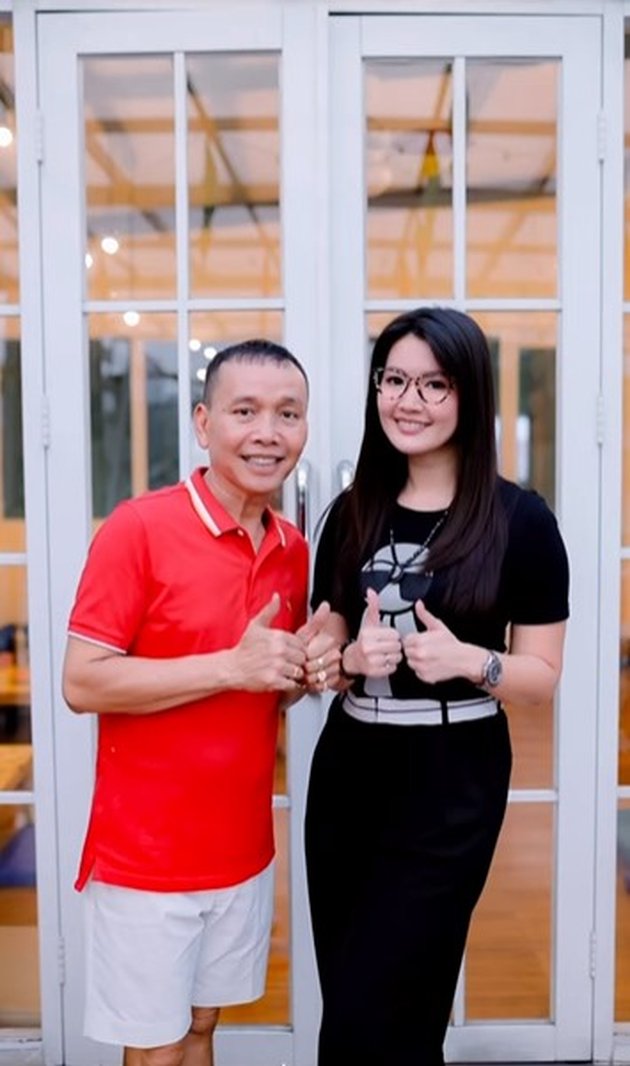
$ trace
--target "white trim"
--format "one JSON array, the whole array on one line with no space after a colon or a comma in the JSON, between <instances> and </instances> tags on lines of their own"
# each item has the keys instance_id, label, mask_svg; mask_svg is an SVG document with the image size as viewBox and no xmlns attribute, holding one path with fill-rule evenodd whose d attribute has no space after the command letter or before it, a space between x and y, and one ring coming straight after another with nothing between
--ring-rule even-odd
<instances>
[{"instance_id":1,"label":"white trim","mask_svg":"<svg viewBox=\"0 0 630 1066\"><path fill-rule=\"evenodd\" d=\"M599 577L598 715L597 732L596 793L598 797L594 867L595 899L593 926L597 933L594 951L593 1058L610 1061L617 1043L614 1033L616 946L617 800L615 794L618 776L619 714L620 610L621 576L618 554L621 541L621 508L623 417L623 351L622 310L624 258L623 243L624 163L624 24L621 4L607 5L603 25L602 112L606 117L606 155L602 168L601 313L601 387L605 416L604 438L601 450Z\"/></svg>"},{"instance_id":2,"label":"white trim","mask_svg":"<svg viewBox=\"0 0 630 1066\"><path fill-rule=\"evenodd\" d=\"M25 511L27 540L31 715L34 755L36 842L41 1008L42 1029L46 1034L46 1066L62 1061L62 1010L58 971L60 889L57 808L56 735L54 725L54 675L51 651L53 637L48 544L48 485L46 457L40 433L23 433ZM21 132L17 142L18 184L19 264L22 320L21 329L23 427L40 425L42 402L46 390L42 304L42 253L40 179L34 137L25 134L35 129L38 104L37 37L32 2L25 0L13 12L17 123Z\"/></svg>"}]
</instances>

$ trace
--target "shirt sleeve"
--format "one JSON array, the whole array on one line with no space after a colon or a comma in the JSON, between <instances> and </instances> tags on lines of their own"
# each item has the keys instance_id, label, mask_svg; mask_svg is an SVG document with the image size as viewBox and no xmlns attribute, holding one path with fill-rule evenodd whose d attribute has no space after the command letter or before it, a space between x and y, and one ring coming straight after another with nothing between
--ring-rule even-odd
<instances>
[{"instance_id":1,"label":"shirt sleeve","mask_svg":"<svg viewBox=\"0 0 630 1066\"><path fill-rule=\"evenodd\" d=\"M541 497L533 491L523 493L512 519L505 563L508 593L510 619L512 623L526 625L547 624L565 620L569 615L569 566L567 552L554 515Z\"/></svg>"},{"instance_id":2,"label":"shirt sleeve","mask_svg":"<svg viewBox=\"0 0 630 1066\"><path fill-rule=\"evenodd\" d=\"M68 626L68 633L123 652L130 650L145 612L149 577L148 548L144 526L130 502L126 501L117 506L100 528L92 541L78 587Z\"/></svg>"},{"instance_id":3,"label":"shirt sleeve","mask_svg":"<svg viewBox=\"0 0 630 1066\"><path fill-rule=\"evenodd\" d=\"M332 610L343 613L341 604L334 602L333 591L333 578L337 562L338 520L339 516L339 502L337 498L322 517L319 523L323 523L316 545L311 598L311 606L314 612L322 601L326 601L330 603Z\"/></svg>"}]
</instances>

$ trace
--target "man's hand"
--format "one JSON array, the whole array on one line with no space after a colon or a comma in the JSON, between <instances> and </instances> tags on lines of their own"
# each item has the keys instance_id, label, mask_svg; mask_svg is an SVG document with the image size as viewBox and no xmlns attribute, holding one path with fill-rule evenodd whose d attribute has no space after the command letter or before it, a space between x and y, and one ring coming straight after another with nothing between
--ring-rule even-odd
<instances>
[{"instance_id":1,"label":"man's hand","mask_svg":"<svg viewBox=\"0 0 630 1066\"><path fill-rule=\"evenodd\" d=\"M431 684L446 680L458 675L457 656L462 645L443 622L436 617L427 609L422 601L418 600L415 604L416 616L425 628L423 632L408 634L403 638L403 647L405 656L410 667L420 680Z\"/></svg>"},{"instance_id":2,"label":"man's hand","mask_svg":"<svg viewBox=\"0 0 630 1066\"><path fill-rule=\"evenodd\" d=\"M306 656L304 672L304 681L309 692L324 692L327 688L335 686L339 681L339 667L340 655L338 639L326 629L331 613L330 605L325 600L319 606L307 623L298 630L297 634L304 644Z\"/></svg>"},{"instance_id":3,"label":"man's hand","mask_svg":"<svg viewBox=\"0 0 630 1066\"><path fill-rule=\"evenodd\" d=\"M299 635L270 627L279 609L280 599L278 593L274 593L270 601L249 623L238 645L232 650L234 678L234 688L250 691L274 691L295 692L303 682L306 654L303 642Z\"/></svg>"},{"instance_id":4,"label":"man's hand","mask_svg":"<svg viewBox=\"0 0 630 1066\"><path fill-rule=\"evenodd\" d=\"M375 678L388 676L395 671L402 658L402 648L400 636L394 627L385 625L380 621L379 598L375 590L368 588L366 595L367 605L356 640L347 649L345 655L345 668L350 673Z\"/></svg>"}]
</instances>

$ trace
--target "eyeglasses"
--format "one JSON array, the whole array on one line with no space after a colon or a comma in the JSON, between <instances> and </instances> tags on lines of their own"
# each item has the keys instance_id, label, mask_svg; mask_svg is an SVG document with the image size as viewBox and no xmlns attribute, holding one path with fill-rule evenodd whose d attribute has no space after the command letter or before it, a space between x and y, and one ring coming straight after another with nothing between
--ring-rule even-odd
<instances>
[{"instance_id":1,"label":"eyeglasses","mask_svg":"<svg viewBox=\"0 0 630 1066\"><path fill-rule=\"evenodd\" d=\"M420 398L426 405L435 406L441 404L447 399L453 388L453 382L446 375L439 373L429 373L414 377L399 369L392 367L382 367L374 370L373 379L376 390L380 393L384 400L391 402L397 402L403 397L412 382Z\"/></svg>"}]
</instances>

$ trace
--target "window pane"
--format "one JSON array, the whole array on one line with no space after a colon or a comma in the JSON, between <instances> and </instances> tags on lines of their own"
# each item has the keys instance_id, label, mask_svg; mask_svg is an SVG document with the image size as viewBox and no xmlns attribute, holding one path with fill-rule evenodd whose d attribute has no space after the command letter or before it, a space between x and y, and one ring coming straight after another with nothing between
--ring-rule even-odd
<instances>
[{"instance_id":1,"label":"window pane","mask_svg":"<svg viewBox=\"0 0 630 1066\"><path fill-rule=\"evenodd\" d=\"M630 785L630 561L624 560L621 564L621 602L620 647L620 702L618 772L618 785Z\"/></svg>"},{"instance_id":2,"label":"window pane","mask_svg":"<svg viewBox=\"0 0 630 1066\"><path fill-rule=\"evenodd\" d=\"M11 15L0 13L0 85L2 90L0 94L0 303L17 303L19 299L17 195L17 159L13 39Z\"/></svg>"},{"instance_id":3,"label":"window pane","mask_svg":"<svg viewBox=\"0 0 630 1066\"><path fill-rule=\"evenodd\" d=\"M39 959L37 917L37 899L32 808L25 806L0 806L0 959L0 1028L38 1027L41 1021L40 1010Z\"/></svg>"},{"instance_id":4,"label":"window pane","mask_svg":"<svg viewBox=\"0 0 630 1066\"><path fill-rule=\"evenodd\" d=\"M447 59L379 60L365 63L366 136L365 141L365 161L367 192L367 289L369 297L414 298L449 296L453 291L452 144L452 61Z\"/></svg>"},{"instance_id":5,"label":"window pane","mask_svg":"<svg viewBox=\"0 0 630 1066\"><path fill-rule=\"evenodd\" d=\"M281 292L280 191L279 77L278 58L272 55L207 54L187 57L188 143L191 293L195 296L238 295L271 296Z\"/></svg>"},{"instance_id":6,"label":"window pane","mask_svg":"<svg viewBox=\"0 0 630 1066\"><path fill-rule=\"evenodd\" d=\"M15 317L0 317L0 551L23 551L25 547L23 463L21 365L21 354L19 334L19 319Z\"/></svg>"},{"instance_id":7,"label":"window pane","mask_svg":"<svg viewBox=\"0 0 630 1066\"><path fill-rule=\"evenodd\" d=\"M630 547L630 315L625 315L623 322L624 344L623 400L623 448L622 471L622 543Z\"/></svg>"},{"instance_id":8,"label":"window pane","mask_svg":"<svg viewBox=\"0 0 630 1066\"><path fill-rule=\"evenodd\" d=\"M551 805L518 803L509 807L488 882L473 918L466 958L466 1016L469 1020L504 1019L548 1019L550 1014L552 926L552 887L554 875L553 843L554 831L554 809Z\"/></svg>"},{"instance_id":9,"label":"window pane","mask_svg":"<svg viewBox=\"0 0 630 1066\"><path fill-rule=\"evenodd\" d=\"M630 800L621 800L618 807L617 837L616 940L615 1020L620 1023L630 1023Z\"/></svg>"},{"instance_id":10,"label":"window pane","mask_svg":"<svg viewBox=\"0 0 630 1066\"><path fill-rule=\"evenodd\" d=\"M553 313L535 312L504 312L498 313L475 313L474 317L487 336L496 367L497 408L499 416L497 428L500 470L504 476L540 493L552 509L555 503L556 425L556 372L557 318Z\"/></svg>"},{"instance_id":11,"label":"window pane","mask_svg":"<svg viewBox=\"0 0 630 1066\"><path fill-rule=\"evenodd\" d=\"M625 36L624 41L625 51L624 74L624 232L625 242L624 296L626 301L630 300L630 21L627 20L625 26Z\"/></svg>"},{"instance_id":12,"label":"window pane","mask_svg":"<svg viewBox=\"0 0 630 1066\"><path fill-rule=\"evenodd\" d=\"M559 65L557 61L493 59L467 61L468 140L467 155L467 292L473 296L553 297L557 290L557 107Z\"/></svg>"},{"instance_id":13,"label":"window pane","mask_svg":"<svg viewBox=\"0 0 630 1066\"><path fill-rule=\"evenodd\" d=\"M110 58L83 59L83 69L86 206L86 287L89 299L160 297L176 295L175 271L174 180L175 154L173 99L174 91L171 57L119 56Z\"/></svg>"},{"instance_id":14,"label":"window pane","mask_svg":"<svg viewBox=\"0 0 630 1066\"><path fill-rule=\"evenodd\" d=\"M106 516L120 500L179 480L178 457L178 428L176 318L168 314L142 314L133 326L127 325L122 314L90 315L90 381L93 513L95 519Z\"/></svg>"},{"instance_id":15,"label":"window pane","mask_svg":"<svg viewBox=\"0 0 630 1066\"><path fill-rule=\"evenodd\" d=\"M0 753L0 790L5 789L11 790L31 787L30 768L31 715L29 647L26 580L27 574L25 566L1 565L0 570Z\"/></svg>"}]
</instances>

